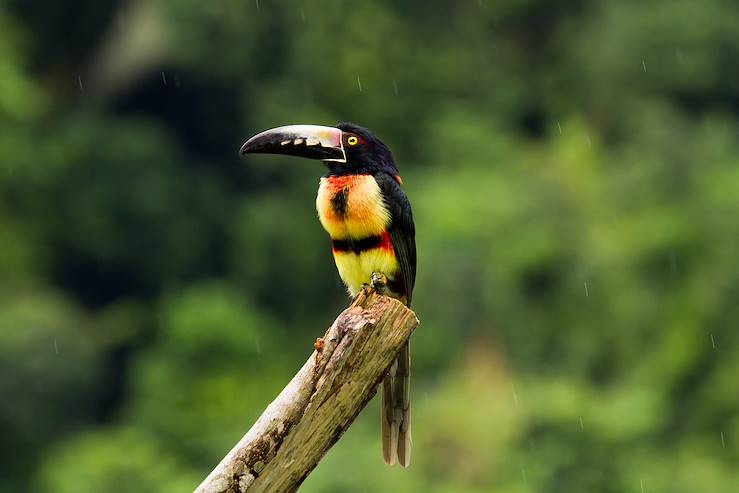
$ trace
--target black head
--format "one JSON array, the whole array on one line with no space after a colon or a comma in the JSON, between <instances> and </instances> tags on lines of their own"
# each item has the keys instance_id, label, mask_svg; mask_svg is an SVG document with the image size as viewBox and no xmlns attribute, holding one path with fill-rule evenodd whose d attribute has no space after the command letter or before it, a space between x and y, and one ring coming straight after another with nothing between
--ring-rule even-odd
<instances>
[{"instance_id":1,"label":"black head","mask_svg":"<svg viewBox=\"0 0 739 493\"><path fill-rule=\"evenodd\" d=\"M322 160L328 165L330 174L352 174L385 171L394 175L398 174L393 155L389 148L369 130L352 123L341 123L335 127L330 127L311 125L290 125L267 130L249 139L241 148L240 154L255 153L265 153L291 155Z\"/></svg>"},{"instance_id":2,"label":"black head","mask_svg":"<svg viewBox=\"0 0 739 493\"><path fill-rule=\"evenodd\" d=\"M338 163L327 162L331 171L335 173L358 172L387 171L394 175L398 174L397 168L394 157L388 146L369 130L353 123L345 122L335 126L342 131L342 137L347 160L343 167Z\"/></svg>"}]
</instances>

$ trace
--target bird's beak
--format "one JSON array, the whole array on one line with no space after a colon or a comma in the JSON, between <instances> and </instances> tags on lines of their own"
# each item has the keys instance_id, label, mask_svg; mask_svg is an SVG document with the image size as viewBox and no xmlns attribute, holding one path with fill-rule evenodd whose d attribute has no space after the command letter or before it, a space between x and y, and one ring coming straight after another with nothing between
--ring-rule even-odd
<instances>
[{"instance_id":1,"label":"bird's beak","mask_svg":"<svg viewBox=\"0 0 739 493\"><path fill-rule=\"evenodd\" d=\"M239 152L241 156L250 153L263 153L291 155L332 162L346 163L346 154L343 146L341 130L333 127L313 125L287 125L267 130L252 137L244 143Z\"/></svg>"}]
</instances>

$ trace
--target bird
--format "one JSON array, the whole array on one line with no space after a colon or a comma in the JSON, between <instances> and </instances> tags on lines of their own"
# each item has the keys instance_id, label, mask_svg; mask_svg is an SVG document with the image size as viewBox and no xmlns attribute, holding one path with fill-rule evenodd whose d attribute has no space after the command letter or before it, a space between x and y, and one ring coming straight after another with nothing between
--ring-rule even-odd
<instances>
[{"instance_id":1,"label":"bird","mask_svg":"<svg viewBox=\"0 0 739 493\"><path fill-rule=\"evenodd\" d=\"M239 155L265 153L304 157L324 161L328 171L320 179L316 202L319 221L330 237L332 253L339 275L351 296L355 297L377 272L386 278L388 293L410 307L416 275L416 257L415 226L410 202L406 194L393 154L388 146L369 130L356 124L346 122L333 127L317 125L287 125L266 130L250 138L242 145ZM411 450L410 347L407 341L384 376L382 387L381 421L383 458L388 465L410 466Z\"/></svg>"}]
</instances>

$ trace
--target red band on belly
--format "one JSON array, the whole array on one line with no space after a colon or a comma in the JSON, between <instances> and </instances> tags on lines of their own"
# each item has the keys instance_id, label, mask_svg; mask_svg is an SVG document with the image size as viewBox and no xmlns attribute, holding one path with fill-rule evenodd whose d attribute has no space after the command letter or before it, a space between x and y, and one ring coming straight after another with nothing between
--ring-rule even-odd
<instances>
[{"instance_id":1,"label":"red band on belly","mask_svg":"<svg viewBox=\"0 0 739 493\"><path fill-rule=\"evenodd\" d=\"M334 253L339 252L352 252L356 254L359 254L364 251L375 249L381 249L387 251L393 252L394 250L390 233L386 231L380 235L372 236L358 240L354 240L350 239L346 240L332 240L332 250Z\"/></svg>"},{"instance_id":2,"label":"red band on belly","mask_svg":"<svg viewBox=\"0 0 739 493\"><path fill-rule=\"evenodd\" d=\"M394 249L391 236L389 232L385 231L382 235L382 241L379 247L387 251L394 251Z\"/></svg>"}]
</instances>

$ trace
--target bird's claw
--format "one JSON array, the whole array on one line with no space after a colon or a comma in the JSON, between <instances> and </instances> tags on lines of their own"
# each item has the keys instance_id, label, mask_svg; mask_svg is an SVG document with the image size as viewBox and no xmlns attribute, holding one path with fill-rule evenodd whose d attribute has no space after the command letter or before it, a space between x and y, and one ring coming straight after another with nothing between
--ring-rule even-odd
<instances>
[{"instance_id":1,"label":"bird's claw","mask_svg":"<svg viewBox=\"0 0 739 493\"><path fill-rule=\"evenodd\" d=\"M380 294L384 294L386 290L387 286L387 276L380 272L373 272L370 285L372 289L376 292Z\"/></svg>"}]
</instances>

